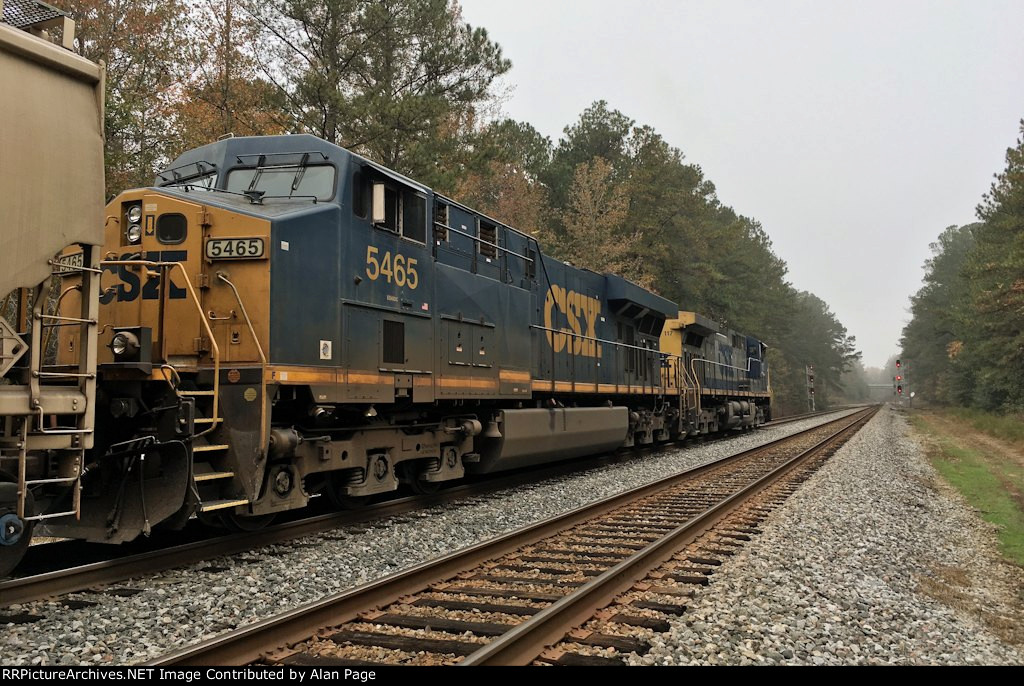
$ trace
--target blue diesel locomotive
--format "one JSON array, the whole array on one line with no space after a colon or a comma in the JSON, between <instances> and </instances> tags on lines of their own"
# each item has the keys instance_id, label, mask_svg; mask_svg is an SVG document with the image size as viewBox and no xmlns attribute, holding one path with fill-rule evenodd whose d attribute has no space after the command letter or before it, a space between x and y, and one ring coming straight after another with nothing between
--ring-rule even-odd
<instances>
[{"instance_id":1,"label":"blue diesel locomotive","mask_svg":"<svg viewBox=\"0 0 1024 686\"><path fill-rule=\"evenodd\" d=\"M419 493L463 477L729 429L753 427L770 418L770 390L762 343L711 321L613 274L598 274L545 256L536 239L349 151L310 135L230 138L186 152L157 177L155 186L124 192L107 204L100 290L97 433L81 482L80 517L52 520L51 534L109 542L127 541L157 524L176 527L195 516L230 527L253 528L322 494L342 507L406 485ZM60 507L61 488L41 486L33 496L39 511ZM80 346L78 328L66 327L59 333L58 358ZM49 462L42 458L27 463L31 479L45 480ZM73 288L61 306L77 312Z\"/></svg>"}]
</instances>

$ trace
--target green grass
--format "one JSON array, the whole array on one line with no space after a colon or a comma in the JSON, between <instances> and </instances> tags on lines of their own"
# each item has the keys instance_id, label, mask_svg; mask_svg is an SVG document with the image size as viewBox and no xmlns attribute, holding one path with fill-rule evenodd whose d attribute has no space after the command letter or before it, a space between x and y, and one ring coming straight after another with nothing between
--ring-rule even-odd
<instances>
[{"instance_id":1,"label":"green grass","mask_svg":"<svg viewBox=\"0 0 1024 686\"><path fill-rule=\"evenodd\" d=\"M918 414L912 417L914 427L936 440L936 449L930 451L929 457L940 475L962 493L971 505L977 509L985 520L997 525L1001 551L1008 559L1024 567L1024 511L1009 489L1024 493L1024 469L1012 461L999 458L969 445L969 439L948 433Z\"/></svg>"},{"instance_id":2,"label":"green grass","mask_svg":"<svg viewBox=\"0 0 1024 686\"><path fill-rule=\"evenodd\" d=\"M1000 439L1013 443L1019 447L1024 447L1024 416L1011 414L1001 415L974 409L960 408L952 408L946 411L953 416L969 423L976 429Z\"/></svg>"}]
</instances>

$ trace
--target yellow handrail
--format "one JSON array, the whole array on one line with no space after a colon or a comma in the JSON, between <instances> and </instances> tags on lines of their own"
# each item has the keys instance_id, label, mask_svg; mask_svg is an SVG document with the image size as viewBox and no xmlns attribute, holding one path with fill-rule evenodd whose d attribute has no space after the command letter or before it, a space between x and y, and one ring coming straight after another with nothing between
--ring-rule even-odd
<instances>
[{"instance_id":1,"label":"yellow handrail","mask_svg":"<svg viewBox=\"0 0 1024 686\"><path fill-rule=\"evenodd\" d=\"M131 265L156 268L180 269L190 295L198 311L200 320L210 341L214 370L212 419L219 419L219 376L220 364L219 347L203 312L201 304L182 262L160 262L141 260L105 260L100 262L101 266L127 266ZM217 425L215 420L207 429L192 436L199 437L214 430ZM163 322L161 322L161 336L164 336Z\"/></svg>"},{"instance_id":2,"label":"yellow handrail","mask_svg":"<svg viewBox=\"0 0 1024 686\"><path fill-rule=\"evenodd\" d=\"M266 375L267 359L257 336L253 325L238 291L236 287L228 278L224 272L217 272L217 278L225 283L230 287L234 294L258 352L261 363L260 378L261 390L260 441L266 440Z\"/></svg>"}]
</instances>

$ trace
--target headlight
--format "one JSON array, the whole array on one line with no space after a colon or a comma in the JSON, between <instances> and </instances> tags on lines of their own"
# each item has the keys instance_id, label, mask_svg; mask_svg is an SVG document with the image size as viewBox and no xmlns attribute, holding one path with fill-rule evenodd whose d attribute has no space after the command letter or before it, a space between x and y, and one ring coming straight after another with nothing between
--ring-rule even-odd
<instances>
[{"instance_id":1,"label":"headlight","mask_svg":"<svg viewBox=\"0 0 1024 686\"><path fill-rule=\"evenodd\" d=\"M136 244L140 242L142 233L141 226L137 223L133 223L128 228L126 232L127 239L130 244Z\"/></svg>"},{"instance_id":2,"label":"headlight","mask_svg":"<svg viewBox=\"0 0 1024 686\"><path fill-rule=\"evenodd\" d=\"M113 337L111 348L114 354L119 356L124 354L128 348L128 340L126 334L120 333Z\"/></svg>"},{"instance_id":3,"label":"headlight","mask_svg":"<svg viewBox=\"0 0 1024 686\"><path fill-rule=\"evenodd\" d=\"M129 222L133 223L137 223L141 220L142 214L142 209L141 205L132 205L128 210L127 215Z\"/></svg>"},{"instance_id":4,"label":"headlight","mask_svg":"<svg viewBox=\"0 0 1024 686\"><path fill-rule=\"evenodd\" d=\"M133 356L139 351L139 341L137 336L130 332L122 331L115 334L111 341L110 347L116 358L120 358L127 355Z\"/></svg>"}]
</instances>

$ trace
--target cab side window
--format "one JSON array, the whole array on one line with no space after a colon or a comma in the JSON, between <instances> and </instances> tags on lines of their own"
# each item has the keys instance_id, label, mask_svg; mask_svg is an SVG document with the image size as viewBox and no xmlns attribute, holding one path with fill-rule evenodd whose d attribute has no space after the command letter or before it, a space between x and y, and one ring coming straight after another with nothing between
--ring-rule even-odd
<instances>
[{"instance_id":1,"label":"cab side window","mask_svg":"<svg viewBox=\"0 0 1024 686\"><path fill-rule=\"evenodd\" d=\"M353 173L352 187L351 185L352 195L351 201L354 215L364 219L367 218L369 207L371 202L370 195L371 190L365 175L360 170Z\"/></svg>"},{"instance_id":2,"label":"cab side window","mask_svg":"<svg viewBox=\"0 0 1024 686\"><path fill-rule=\"evenodd\" d=\"M421 243L426 243L426 197L411 191L404 191L403 196L403 210L402 235L406 238Z\"/></svg>"},{"instance_id":3,"label":"cab side window","mask_svg":"<svg viewBox=\"0 0 1024 686\"><path fill-rule=\"evenodd\" d=\"M426 243L427 225L426 196L411 189L397 184L390 180L384 181L375 181L371 183L370 202L372 221L377 228L393 232L405 238L422 244ZM353 197L353 208L357 215L359 207ZM353 183L354 193L357 184Z\"/></svg>"}]
</instances>

